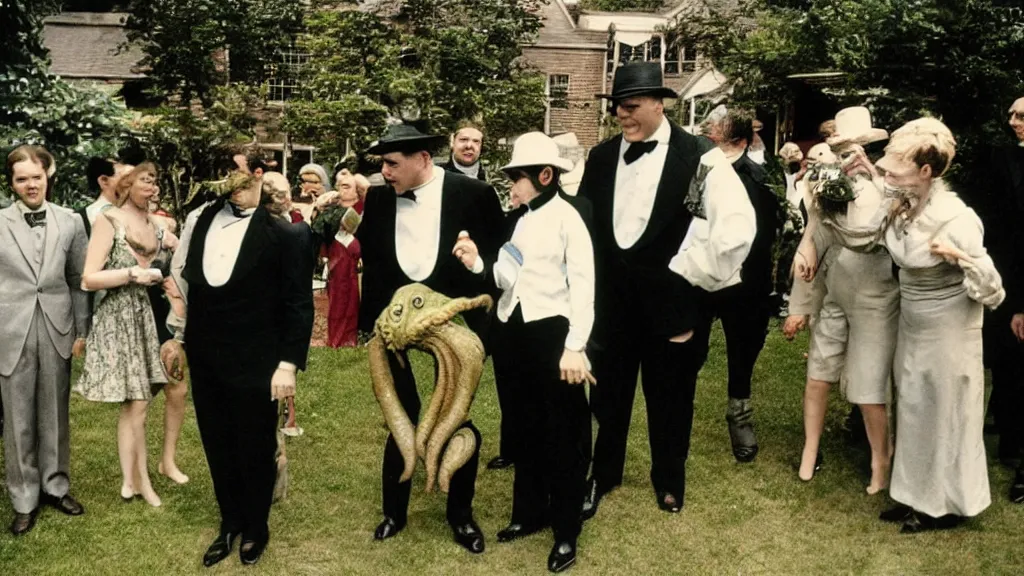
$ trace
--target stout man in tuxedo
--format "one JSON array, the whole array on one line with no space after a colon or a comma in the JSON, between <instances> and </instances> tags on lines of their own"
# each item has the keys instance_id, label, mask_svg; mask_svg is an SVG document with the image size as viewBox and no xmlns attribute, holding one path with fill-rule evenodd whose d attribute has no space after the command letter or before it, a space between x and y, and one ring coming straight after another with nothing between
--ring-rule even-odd
<instances>
[{"instance_id":1,"label":"stout man in tuxedo","mask_svg":"<svg viewBox=\"0 0 1024 576\"><path fill-rule=\"evenodd\" d=\"M225 183L231 197L221 197L188 215L171 271L187 304L188 319L183 331L172 316L168 323L176 328L176 339L186 341L196 416L222 518L219 534L203 557L204 566L212 566L229 555L236 539L241 537L240 558L245 565L257 563L269 540L268 520L276 474L275 457L278 401L295 394L296 371L305 368L313 321L312 290L304 263L309 253L289 224L271 216L260 204L261 180L250 174L235 172Z\"/></svg>"},{"instance_id":2,"label":"stout man in tuxedo","mask_svg":"<svg viewBox=\"0 0 1024 576\"><path fill-rule=\"evenodd\" d=\"M366 152L383 159L382 174L388 184L368 189L365 197L363 218L356 235L361 244L364 269L359 325L361 330L369 332L397 289L416 281L448 297L472 297L487 291L483 260L472 270L467 270L453 252L461 231L467 232L485 254L497 254L503 216L495 191L485 183L461 174L446 171L432 162L431 151L443 143L443 137L427 135L409 124L390 125L383 137ZM472 553L484 551L484 535L473 518L472 510L481 441L480 433L470 421L464 425L477 437L477 452L452 476L447 506L447 518L457 542ZM406 524L411 481L399 482L404 462L395 442L389 435L384 452L382 479L384 519L375 531L375 539L382 540L396 535ZM402 407L416 424L421 406L411 366L403 351L398 355L388 352L388 359ZM464 314L468 326L480 335L486 323L487 311L475 310Z\"/></svg>"},{"instance_id":3,"label":"stout man in tuxedo","mask_svg":"<svg viewBox=\"0 0 1024 576\"><path fill-rule=\"evenodd\" d=\"M480 162L483 138L483 132L477 124L464 120L457 128L450 141L451 155L447 163L441 165L446 171L462 174L486 182L486 173Z\"/></svg>"},{"instance_id":4,"label":"stout man in tuxedo","mask_svg":"<svg viewBox=\"0 0 1024 576\"><path fill-rule=\"evenodd\" d=\"M593 212L592 232L596 271L595 324L591 339L593 373L599 383L591 392L592 408L599 424L587 497L582 510L585 519L593 516L603 495L622 483L628 434L638 374L642 371L652 460L651 479L659 508L672 513L682 510L685 487L685 465L688 454L696 379L707 353L705 332L711 328L706 310L706 290L713 291L738 283L740 268L749 251L756 231L754 212L741 182L722 151L687 133L664 116L663 98L676 98L675 92L662 86L662 71L657 63L632 63L617 69L611 94L597 95L608 100L623 132L591 150L578 195L591 201Z\"/></svg>"}]
</instances>

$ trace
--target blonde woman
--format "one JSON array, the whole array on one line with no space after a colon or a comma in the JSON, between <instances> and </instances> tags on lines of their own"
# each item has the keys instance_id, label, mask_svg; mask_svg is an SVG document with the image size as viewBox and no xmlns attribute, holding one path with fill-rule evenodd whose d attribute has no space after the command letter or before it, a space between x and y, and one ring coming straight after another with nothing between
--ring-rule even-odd
<instances>
[{"instance_id":1,"label":"blonde woman","mask_svg":"<svg viewBox=\"0 0 1024 576\"><path fill-rule=\"evenodd\" d=\"M123 177L117 187L117 207L107 210L96 220L89 245L82 282L83 289L90 291L105 291L95 309L92 329L87 340L87 351L82 375L75 390L88 400L122 404L118 424L118 452L123 476L121 495L127 501L140 494L151 506L160 506L160 499L153 489L149 478L145 441L145 423L147 407L152 395L168 382L160 358L160 343L146 287L161 283L165 273L155 266L171 261L168 252L176 246L177 238L159 226L149 213L149 202L156 193L156 168L145 162Z\"/></svg>"}]
</instances>

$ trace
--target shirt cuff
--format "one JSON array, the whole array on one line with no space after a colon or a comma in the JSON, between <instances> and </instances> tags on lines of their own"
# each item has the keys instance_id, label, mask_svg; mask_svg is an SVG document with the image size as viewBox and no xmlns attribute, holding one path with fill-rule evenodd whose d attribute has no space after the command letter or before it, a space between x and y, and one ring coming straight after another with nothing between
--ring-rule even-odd
<instances>
[{"instance_id":1,"label":"shirt cuff","mask_svg":"<svg viewBox=\"0 0 1024 576\"><path fill-rule=\"evenodd\" d=\"M565 342L565 349L575 352L581 352L585 350L587 341L585 338L581 338L578 334L576 334L570 329Z\"/></svg>"},{"instance_id":2,"label":"shirt cuff","mask_svg":"<svg viewBox=\"0 0 1024 576\"><path fill-rule=\"evenodd\" d=\"M290 362L285 361L281 361L278 366L278 369L288 371L293 373L297 372L297 366Z\"/></svg>"},{"instance_id":3,"label":"shirt cuff","mask_svg":"<svg viewBox=\"0 0 1024 576\"><path fill-rule=\"evenodd\" d=\"M483 274L485 267L483 260L478 256L471 270L473 274Z\"/></svg>"}]
</instances>

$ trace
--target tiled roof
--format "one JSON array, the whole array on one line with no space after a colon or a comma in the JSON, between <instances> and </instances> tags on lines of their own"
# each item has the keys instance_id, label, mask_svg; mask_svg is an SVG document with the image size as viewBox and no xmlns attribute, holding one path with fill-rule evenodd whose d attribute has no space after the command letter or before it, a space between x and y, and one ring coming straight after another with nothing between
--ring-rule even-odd
<instances>
[{"instance_id":1,"label":"tiled roof","mask_svg":"<svg viewBox=\"0 0 1024 576\"><path fill-rule=\"evenodd\" d=\"M543 24L533 45L539 47L572 47L602 49L606 47L608 40L608 31L600 31L586 30L576 27L561 0L549 0L541 7L540 14Z\"/></svg>"},{"instance_id":2,"label":"tiled roof","mask_svg":"<svg viewBox=\"0 0 1024 576\"><path fill-rule=\"evenodd\" d=\"M123 22L128 15L120 13L64 13L44 20L43 43L50 52L51 71L63 77L104 80L126 80L144 78L136 66L144 55L136 45L120 50L121 46L128 41Z\"/></svg>"}]
</instances>

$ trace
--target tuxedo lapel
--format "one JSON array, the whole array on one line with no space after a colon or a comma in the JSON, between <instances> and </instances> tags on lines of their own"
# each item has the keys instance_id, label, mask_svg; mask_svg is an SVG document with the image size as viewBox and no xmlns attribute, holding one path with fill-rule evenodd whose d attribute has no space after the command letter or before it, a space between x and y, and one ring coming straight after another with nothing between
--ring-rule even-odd
<instances>
[{"instance_id":1,"label":"tuxedo lapel","mask_svg":"<svg viewBox=\"0 0 1024 576\"><path fill-rule=\"evenodd\" d=\"M47 214L46 219L46 230L44 238L44 243L43 258L40 275L50 266L59 264L59 259L55 257L61 230L58 215L52 206L47 204L46 210Z\"/></svg>"},{"instance_id":2,"label":"tuxedo lapel","mask_svg":"<svg viewBox=\"0 0 1024 576\"><path fill-rule=\"evenodd\" d=\"M34 249L34 242L31 229L26 222L23 215L16 205L13 204L3 211L4 216L8 219L11 232L20 251L25 260L26 267L32 272L34 278L38 280L40 271L35 268L33 255Z\"/></svg>"}]
</instances>

